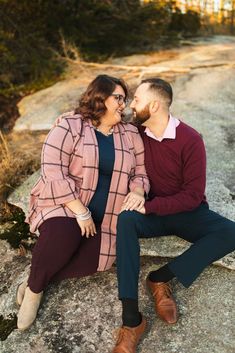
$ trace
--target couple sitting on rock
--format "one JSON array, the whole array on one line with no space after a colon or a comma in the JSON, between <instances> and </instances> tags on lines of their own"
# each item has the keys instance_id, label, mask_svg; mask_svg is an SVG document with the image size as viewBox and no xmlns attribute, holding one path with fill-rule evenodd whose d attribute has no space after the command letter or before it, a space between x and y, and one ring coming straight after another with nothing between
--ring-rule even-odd
<instances>
[{"instance_id":1,"label":"couple sitting on rock","mask_svg":"<svg viewBox=\"0 0 235 353\"><path fill-rule=\"evenodd\" d=\"M143 80L138 87L130 106L133 110L133 121L134 125L123 121L124 111L128 97L128 88L123 80L105 75L99 75L90 84L80 99L78 107L72 112L63 115L49 133L42 148L41 175L31 193L30 210L27 220L32 232L39 230L40 235L34 248L29 278L19 285L17 292L17 300L20 307L18 315L18 328L25 331L35 320L43 293L49 283L73 277L80 277L109 269L117 256L117 273L119 298L122 303L122 315L123 325L120 329L113 353L133 353L146 328L146 320L138 309L138 283L140 267L140 254L139 239L174 234L192 243L189 249L158 270L150 272L146 280L146 285L152 294L157 315L170 324L177 323L177 309L170 282L175 276L187 289L200 274L204 268L235 249L235 223L210 210L205 196L206 174L206 157L204 143L199 133L189 126L171 115L169 111L172 101L172 89L169 83L161 79L153 78Z\"/></svg>"}]
</instances>

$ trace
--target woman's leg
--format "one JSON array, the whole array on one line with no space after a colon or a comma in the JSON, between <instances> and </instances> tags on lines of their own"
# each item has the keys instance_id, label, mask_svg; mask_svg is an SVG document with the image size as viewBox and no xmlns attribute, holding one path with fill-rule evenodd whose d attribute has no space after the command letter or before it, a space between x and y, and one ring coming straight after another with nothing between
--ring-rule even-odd
<instances>
[{"instance_id":1,"label":"woman's leg","mask_svg":"<svg viewBox=\"0 0 235 353\"><path fill-rule=\"evenodd\" d=\"M21 331L28 329L33 323L35 321L42 297L43 291L56 273L62 269L70 260L80 245L81 239L80 229L75 219L63 217L47 219L40 227L40 236L34 248L33 253L30 274L28 281L28 286L25 291L23 300L18 315L17 326Z\"/></svg>"},{"instance_id":2,"label":"woman's leg","mask_svg":"<svg viewBox=\"0 0 235 353\"><path fill-rule=\"evenodd\" d=\"M75 219L64 217L56 217L47 220L39 227L40 235L34 248L32 258L31 268L28 283L31 290L35 293L39 293L44 290L53 277L69 262L78 249L82 239L80 229Z\"/></svg>"},{"instance_id":3,"label":"woman's leg","mask_svg":"<svg viewBox=\"0 0 235 353\"><path fill-rule=\"evenodd\" d=\"M64 267L55 274L51 280L53 282L60 281L67 278L78 278L86 276L93 274L97 271L99 260L100 247L101 237L101 228L99 224L96 224L96 228L97 234L88 238L82 237L78 248L74 254Z\"/></svg>"}]
</instances>

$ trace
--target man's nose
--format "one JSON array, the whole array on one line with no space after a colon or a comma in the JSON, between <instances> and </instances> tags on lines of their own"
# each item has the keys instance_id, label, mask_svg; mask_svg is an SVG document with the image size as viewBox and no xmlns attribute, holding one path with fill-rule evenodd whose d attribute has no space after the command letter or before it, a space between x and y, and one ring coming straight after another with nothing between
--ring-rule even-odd
<instances>
[{"instance_id":1,"label":"man's nose","mask_svg":"<svg viewBox=\"0 0 235 353\"><path fill-rule=\"evenodd\" d=\"M134 108L135 104L133 99L130 104L130 108Z\"/></svg>"}]
</instances>

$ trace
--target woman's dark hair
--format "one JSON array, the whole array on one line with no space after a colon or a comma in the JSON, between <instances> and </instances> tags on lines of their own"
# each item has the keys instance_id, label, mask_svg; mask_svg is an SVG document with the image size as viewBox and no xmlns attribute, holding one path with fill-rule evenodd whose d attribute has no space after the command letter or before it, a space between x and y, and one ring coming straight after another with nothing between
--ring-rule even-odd
<instances>
[{"instance_id":1,"label":"woman's dark hair","mask_svg":"<svg viewBox=\"0 0 235 353\"><path fill-rule=\"evenodd\" d=\"M79 106L75 109L75 113L81 114L84 119L89 118L96 122L98 127L100 123L100 118L104 115L107 109L105 105L105 101L114 91L116 86L118 85L122 87L125 93L125 99L128 95L128 89L126 83L121 79L106 75L98 75L89 85L86 90L82 95L79 101Z\"/></svg>"}]
</instances>

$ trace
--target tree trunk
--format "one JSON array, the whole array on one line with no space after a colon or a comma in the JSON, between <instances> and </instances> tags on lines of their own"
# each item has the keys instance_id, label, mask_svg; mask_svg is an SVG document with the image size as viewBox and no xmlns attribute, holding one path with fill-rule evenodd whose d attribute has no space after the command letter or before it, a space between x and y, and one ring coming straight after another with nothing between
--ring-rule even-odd
<instances>
[{"instance_id":1,"label":"tree trunk","mask_svg":"<svg viewBox=\"0 0 235 353\"><path fill-rule=\"evenodd\" d=\"M234 23L235 7L235 0L232 0L232 4L231 15L230 30L230 33L233 35L235 33L234 28Z\"/></svg>"}]
</instances>

